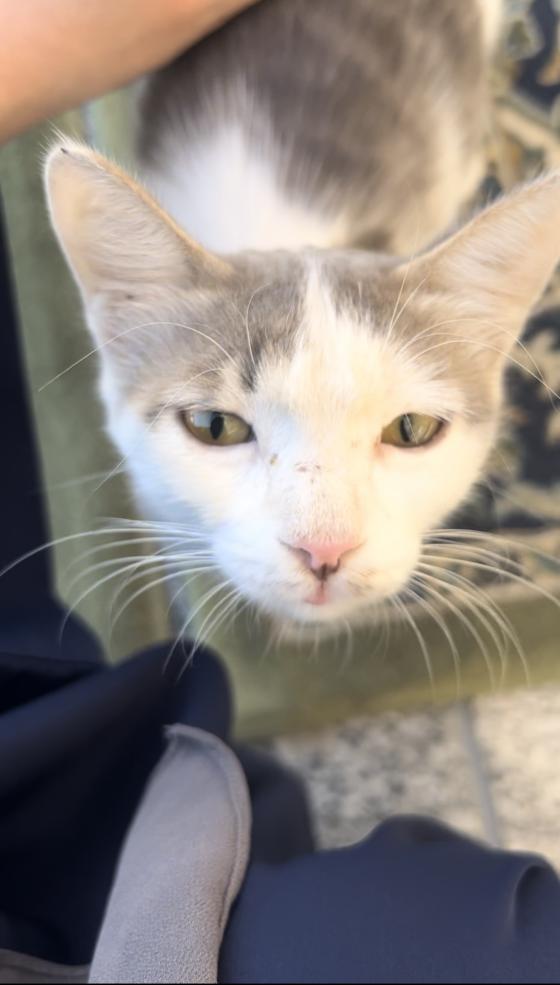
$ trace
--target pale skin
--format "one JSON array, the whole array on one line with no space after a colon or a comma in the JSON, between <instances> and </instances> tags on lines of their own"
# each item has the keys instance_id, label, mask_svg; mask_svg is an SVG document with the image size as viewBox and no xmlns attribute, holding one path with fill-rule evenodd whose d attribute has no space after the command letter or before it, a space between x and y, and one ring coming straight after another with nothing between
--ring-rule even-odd
<instances>
[{"instance_id":1,"label":"pale skin","mask_svg":"<svg viewBox=\"0 0 560 985\"><path fill-rule=\"evenodd\" d=\"M0 0L1 46L0 69L0 143L6 142L36 123L128 83L144 73L164 64L255 0L100 0Z\"/></svg>"}]
</instances>

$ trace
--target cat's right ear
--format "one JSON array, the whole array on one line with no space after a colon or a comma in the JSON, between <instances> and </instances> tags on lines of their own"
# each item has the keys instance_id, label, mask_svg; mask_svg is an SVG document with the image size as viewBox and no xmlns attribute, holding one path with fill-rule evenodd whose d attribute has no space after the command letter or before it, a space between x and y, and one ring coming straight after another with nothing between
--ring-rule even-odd
<instances>
[{"instance_id":1,"label":"cat's right ear","mask_svg":"<svg viewBox=\"0 0 560 985\"><path fill-rule=\"evenodd\" d=\"M209 253L189 238L138 183L114 164L86 146L73 141L65 141L56 145L48 155L45 168L45 185L52 224L87 305L100 295L145 292L152 284L181 289L203 288L228 276L230 269L226 262Z\"/></svg>"},{"instance_id":2,"label":"cat's right ear","mask_svg":"<svg viewBox=\"0 0 560 985\"><path fill-rule=\"evenodd\" d=\"M492 345L497 355L507 353L520 333L533 307L539 299L560 259L560 172L551 172L532 182L517 188L487 208L451 237L414 262L419 276L436 291L446 293L453 303L457 316L455 320L462 335L484 344L488 363ZM460 324L460 315L465 315L464 323Z\"/></svg>"}]
</instances>

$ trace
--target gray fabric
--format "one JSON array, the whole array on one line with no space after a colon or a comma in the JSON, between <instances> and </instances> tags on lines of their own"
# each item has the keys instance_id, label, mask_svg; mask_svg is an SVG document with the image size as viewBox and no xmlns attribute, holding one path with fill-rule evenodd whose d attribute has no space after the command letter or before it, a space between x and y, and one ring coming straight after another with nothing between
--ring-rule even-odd
<instances>
[{"instance_id":1,"label":"gray fabric","mask_svg":"<svg viewBox=\"0 0 560 985\"><path fill-rule=\"evenodd\" d=\"M90 982L217 982L218 950L230 909L244 876L248 860L251 817L249 799L244 773L232 753L220 740L195 728L176 725L169 730L170 746L155 770L127 838L92 963Z\"/></svg>"},{"instance_id":2,"label":"gray fabric","mask_svg":"<svg viewBox=\"0 0 560 985\"><path fill-rule=\"evenodd\" d=\"M0 949L0 984L8 983L12 985L40 985L40 983L63 985L80 985L87 982L88 966L66 966L27 955L5 949Z\"/></svg>"}]
</instances>

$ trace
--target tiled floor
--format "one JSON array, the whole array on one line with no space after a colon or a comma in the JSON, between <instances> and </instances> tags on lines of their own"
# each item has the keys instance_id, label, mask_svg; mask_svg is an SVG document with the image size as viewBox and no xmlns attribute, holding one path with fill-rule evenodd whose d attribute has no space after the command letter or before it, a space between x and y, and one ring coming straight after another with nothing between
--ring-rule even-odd
<instances>
[{"instance_id":1,"label":"tiled floor","mask_svg":"<svg viewBox=\"0 0 560 985\"><path fill-rule=\"evenodd\" d=\"M358 719L320 733L279 739L274 743L277 754L304 776L314 811L319 842L325 847L341 846L362 838L375 824L392 813L422 813L444 820L462 831L499 845L544 853L560 870L560 688L543 688L457 704L441 710L410 715L387 713L372 719Z\"/></svg>"}]
</instances>

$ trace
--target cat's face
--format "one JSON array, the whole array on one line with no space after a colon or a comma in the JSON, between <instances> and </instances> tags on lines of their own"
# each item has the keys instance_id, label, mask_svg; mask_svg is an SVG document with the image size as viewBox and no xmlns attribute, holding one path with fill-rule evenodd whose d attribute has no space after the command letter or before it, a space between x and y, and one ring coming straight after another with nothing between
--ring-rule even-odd
<instances>
[{"instance_id":1,"label":"cat's face","mask_svg":"<svg viewBox=\"0 0 560 985\"><path fill-rule=\"evenodd\" d=\"M328 260L306 255L295 262L273 256L235 276L235 294L217 290L217 298L179 299L176 310L136 312L136 324L157 319L176 324L153 326L152 342L138 329L139 363L124 369L128 390L123 400L114 363L107 364L104 390L110 410L110 430L128 461L148 513L192 524L203 530L221 569L247 597L272 614L305 622L327 622L356 616L404 586L417 562L422 536L463 498L479 473L494 433L498 389L452 363L439 335L423 334L415 344L411 328L442 321L440 305L418 304L414 311L394 309L403 271L378 273L370 258L356 258L349 273L341 256L329 277ZM371 282L360 291L348 273L367 274ZM193 342L193 331L207 333ZM411 295L404 290L398 307Z\"/></svg>"},{"instance_id":2,"label":"cat's face","mask_svg":"<svg viewBox=\"0 0 560 985\"><path fill-rule=\"evenodd\" d=\"M291 622L330 625L366 618L377 602L402 590L414 571L425 535L459 505L480 475L498 426L503 365L529 308L545 284L560 250L560 187L554 176L494 207L444 245L409 264L361 253L312 251L216 258L198 248L129 180L89 151L71 145L66 153L56 149L49 161L49 190L54 223L81 286L89 322L101 346L103 391L111 434L125 456L142 504L152 517L198 527L223 573L244 596L272 615Z\"/></svg>"}]
</instances>

